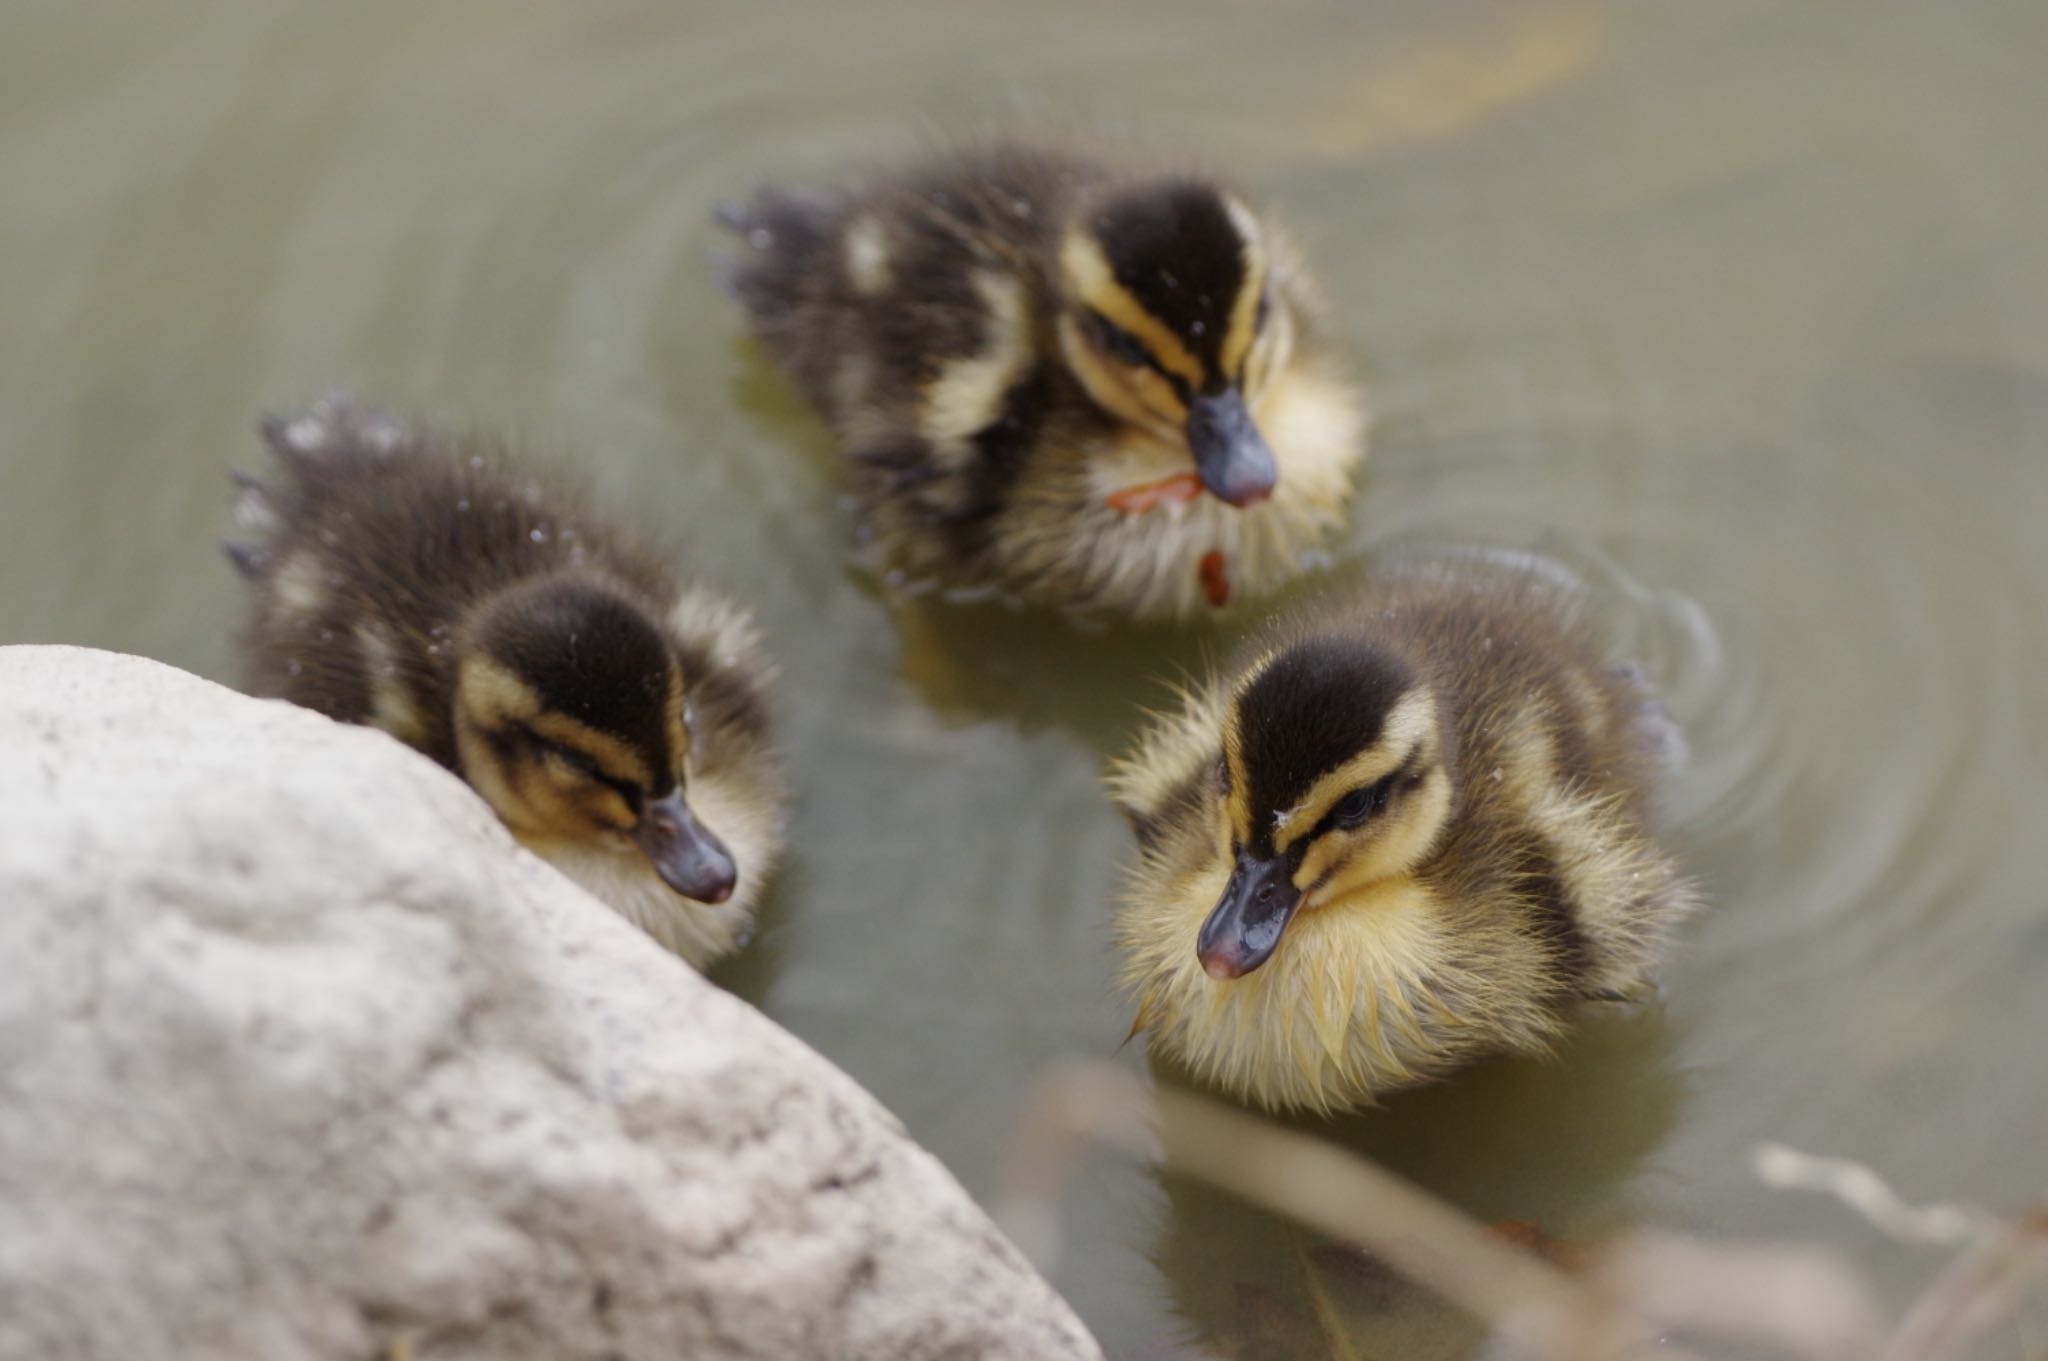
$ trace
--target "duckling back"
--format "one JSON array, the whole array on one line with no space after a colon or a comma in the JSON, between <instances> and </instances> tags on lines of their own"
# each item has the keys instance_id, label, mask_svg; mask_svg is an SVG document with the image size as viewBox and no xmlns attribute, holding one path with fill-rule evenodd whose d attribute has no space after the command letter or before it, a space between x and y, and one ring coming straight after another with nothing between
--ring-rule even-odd
<instances>
[{"instance_id":1,"label":"duckling back","mask_svg":"<svg viewBox=\"0 0 2048 1361\"><path fill-rule=\"evenodd\" d=\"M1438 569L1390 582L1359 607L1427 671L1453 713L1457 812L1427 873L1445 903L1484 905L1513 902L1526 912L1516 930L1542 943L1540 966L1516 995L1539 996L1538 976L1548 982L1547 1009L1563 1019L1583 999L1628 996L1643 988L1668 947L1670 931L1697 906L1695 892L1655 840L1658 789L1683 749L1677 728L1638 665L1608 661L1595 639L1580 596L1558 583L1524 572ZM1531 1018L1516 1027L1532 1034L1548 1028Z\"/></svg>"},{"instance_id":2,"label":"duckling back","mask_svg":"<svg viewBox=\"0 0 2048 1361\"><path fill-rule=\"evenodd\" d=\"M451 767L455 760L448 720L453 634L468 609L514 583L550 571L588 570L614 578L657 605L672 604L676 589L659 565L544 493L539 483L505 472L498 454L481 446L454 448L375 409L329 399L292 418L266 417L260 429L276 460L267 478L239 476L238 521L254 537L228 546L229 557L250 583L256 600L244 641L250 685L256 692L290 699L340 720L380 727Z\"/></svg>"},{"instance_id":3,"label":"duckling back","mask_svg":"<svg viewBox=\"0 0 2048 1361\"><path fill-rule=\"evenodd\" d=\"M765 345L832 429L845 455L862 533L883 569L919 579L962 581L980 576L1000 536L996 527L1035 447L1075 439L1069 427L1086 403L1043 354L1052 336L1046 259L1077 184L1095 173L1065 159L1000 149L957 157L850 188L830 190L767 188L724 218L747 243L728 278Z\"/></svg>"},{"instance_id":4,"label":"duckling back","mask_svg":"<svg viewBox=\"0 0 2048 1361\"><path fill-rule=\"evenodd\" d=\"M731 261L725 277L760 336L804 393L842 434L913 432L927 424L926 388L959 361L980 361L1013 318L1027 330L1044 323L1038 312L1052 283L1044 268L1060 221L1078 189L1101 178L1100 170L1077 160L1010 146L954 155L845 188L762 187L748 202L722 207L719 221L740 236L745 248ZM886 457L857 438L848 442L857 458ZM955 412L978 430L995 411ZM993 390L954 397L1000 400L1004 394ZM990 382L1012 374L990 365Z\"/></svg>"}]
</instances>

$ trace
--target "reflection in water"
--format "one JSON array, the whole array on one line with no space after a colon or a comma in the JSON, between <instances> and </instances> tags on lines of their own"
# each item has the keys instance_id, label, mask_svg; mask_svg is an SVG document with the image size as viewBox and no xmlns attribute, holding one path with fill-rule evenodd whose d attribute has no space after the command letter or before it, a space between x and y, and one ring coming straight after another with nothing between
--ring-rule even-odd
<instances>
[{"instance_id":1,"label":"reflection in water","mask_svg":"<svg viewBox=\"0 0 2048 1361\"><path fill-rule=\"evenodd\" d=\"M1473 1069L1449 1082L1396 1095L1381 1108L1333 1120L1291 1119L1284 1123L1366 1155L1481 1220L1506 1227L1530 1226L1564 1250L1632 1217L1632 1190L1683 1113L1686 1084L1672 1065L1679 1040L1660 1008L1647 1006L1590 1017L1551 1061L1501 1060ZM1219 1356L1293 1358L1345 1355L1427 1358L1463 1356L1479 1335L1453 1311L1358 1253L1171 1174L1156 1176L1165 1200L1152 1255L1191 1333ZM1185 1085L1184 1076L1159 1068L1160 1079Z\"/></svg>"},{"instance_id":2,"label":"reflection in water","mask_svg":"<svg viewBox=\"0 0 2048 1361\"><path fill-rule=\"evenodd\" d=\"M934 712L957 724L1003 718L1027 733L1049 727L1068 730L1106 757L1121 741L1139 706L1163 694L1161 682L1204 673L1230 636L1203 626L1117 625L1040 610L1013 610L999 604L959 605L925 596L901 602L893 617L902 640L902 677Z\"/></svg>"},{"instance_id":3,"label":"reflection in water","mask_svg":"<svg viewBox=\"0 0 2048 1361\"><path fill-rule=\"evenodd\" d=\"M1653 1005L1589 1014L1552 1060L1498 1060L1443 1084L1394 1095L1380 1111L1358 1113L1324 1126L1326 1135L1426 1187L1486 1222L1532 1221L1554 1236L1577 1235L1629 1209L1623 1191L1637 1177L1680 1117L1685 1085L1672 1063L1678 1039L1661 1007Z\"/></svg>"},{"instance_id":4,"label":"reflection in water","mask_svg":"<svg viewBox=\"0 0 2048 1361\"><path fill-rule=\"evenodd\" d=\"M799 791L790 858L754 952L720 975L871 1088L976 1191L1027 1081L1052 1055L1113 1053L1130 1016L1115 996L1107 917L1130 840L1096 779L1165 680L1228 652L1249 617L1198 628L1092 631L1051 616L889 599L850 569L825 435L761 361L707 270L711 205L760 179L830 179L971 121L1006 120L1213 163L1298 226L1377 417L1341 571L1400 541L1541 551L1585 580L1620 650L1642 659L1686 727L1693 755L1670 800L1680 850L1708 896L1665 980L1668 1013L1592 1025L1559 1064L1483 1069L1347 1122L1343 1132L1487 1218L1529 1218L1568 1236L1637 1212L1680 1227L1862 1237L1752 1183L1745 1156L1759 1137L1860 1157L1910 1192L2013 1207L2048 1185L2048 1083L2029 1046L2048 1023L2048 687L2048 164L2040 157L2048 10L2030 0L1620 7L1584 0L1074 4L965 9L928 0L788 7L610 0L575 8L200 0L107 20L87 6L11 5L0 12L0 640L52 639L133 650L226 679L239 604L214 544L230 525L221 467L250 457L253 413L341 384L403 410L584 451L601 502L635 512L683 547L684 568L749 600L784 665L777 706ZM1247 1281L1280 1319L1294 1289L1263 1217L1170 1192L1171 1225L1154 1245L1155 1185L1119 1166L1077 1200L1065 1290L1114 1356L1171 1355L1179 1315L1227 1351L1214 1303ZM1382 1328L1363 1355L1458 1355L1465 1338L1412 1298L1374 1314L1372 1283L1333 1278L1330 1299Z\"/></svg>"},{"instance_id":5,"label":"reflection in water","mask_svg":"<svg viewBox=\"0 0 2048 1361\"><path fill-rule=\"evenodd\" d=\"M787 942L791 903L804 895L806 888L802 866L784 866L757 906L752 927L753 934L745 949L718 962L709 972L709 976L722 987L763 1008L771 1005L772 992L782 968Z\"/></svg>"}]
</instances>

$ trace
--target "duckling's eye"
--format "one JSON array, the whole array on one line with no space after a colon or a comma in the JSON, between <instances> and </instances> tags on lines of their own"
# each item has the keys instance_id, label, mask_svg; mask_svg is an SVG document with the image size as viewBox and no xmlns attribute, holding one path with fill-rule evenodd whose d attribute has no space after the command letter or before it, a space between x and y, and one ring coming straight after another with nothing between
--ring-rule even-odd
<instances>
[{"instance_id":1,"label":"duckling's eye","mask_svg":"<svg viewBox=\"0 0 2048 1361\"><path fill-rule=\"evenodd\" d=\"M579 774L618 793L636 811L641 801L641 792L629 783L610 776L589 754L574 747L536 736L532 738L540 750L550 754Z\"/></svg>"},{"instance_id":2,"label":"duckling's eye","mask_svg":"<svg viewBox=\"0 0 2048 1361\"><path fill-rule=\"evenodd\" d=\"M1089 316L1099 345L1108 353L1124 364L1135 367L1152 365L1151 354L1136 337L1098 313L1091 312Z\"/></svg>"},{"instance_id":3,"label":"duckling's eye","mask_svg":"<svg viewBox=\"0 0 2048 1361\"><path fill-rule=\"evenodd\" d=\"M1256 308L1253 327L1254 334L1263 333L1270 311L1270 292L1262 292Z\"/></svg>"},{"instance_id":4,"label":"duckling's eye","mask_svg":"<svg viewBox=\"0 0 2048 1361\"><path fill-rule=\"evenodd\" d=\"M1353 790L1337 803L1331 812L1331 818L1339 827L1356 828L1383 807L1390 792L1394 777L1390 776L1370 786Z\"/></svg>"},{"instance_id":5,"label":"duckling's eye","mask_svg":"<svg viewBox=\"0 0 2048 1361\"><path fill-rule=\"evenodd\" d=\"M594 759L581 750L528 732L527 737L537 751L546 756L551 756L579 774L595 779L603 779L603 773Z\"/></svg>"}]
</instances>

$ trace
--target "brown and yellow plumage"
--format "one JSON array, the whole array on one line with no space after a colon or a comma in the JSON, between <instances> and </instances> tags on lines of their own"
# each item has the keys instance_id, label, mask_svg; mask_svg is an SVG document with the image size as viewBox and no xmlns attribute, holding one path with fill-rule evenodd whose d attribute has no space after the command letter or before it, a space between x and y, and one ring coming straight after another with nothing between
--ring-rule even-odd
<instances>
[{"instance_id":1,"label":"brown and yellow plumage","mask_svg":"<svg viewBox=\"0 0 2048 1361\"><path fill-rule=\"evenodd\" d=\"M1674 924L1695 906L1695 892L1650 835L1650 787L1676 736L1633 670L1603 664L1559 586L1530 575L1443 565L1326 602L1270 629L1229 670L1154 724L1108 779L1142 846L1117 926L1124 976L1154 1049L1228 1091L1270 1107L1329 1110L1361 1105L1490 1054L1547 1051L1583 1000L1628 995L1644 986Z\"/></svg>"},{"instance_id":2,"label":"brown and yellow plumage","mask_svg":"<svg viewBox=\"0 0 2048 1361\"><path fill-rule=\"evenodd\" d=\"M1083 159L1013 146L952 155L840 189L815 191L767 189L721 216L743 241L729 281L765 343L830 424L847 460L861 533L881 569L910 578L1146 615L1183 614L1278 585L1341 519L1363 449L1361 408L1321 341L1312 286L1284 233L1235 194L1197 176L1131 176Z\"/></svg>"},{"instance_id":3,"label":"brown and yellow plumage","mask_svg":"<svg viewBox=\"0 0 2048 1361\"><path fill-rule=\"evenodd\" d=\"M660 560L476 441L451 441L405 427L383 413L331 398L297 417L263 422L277 466L262 479L241 475L240 521L255 537L228 550L254 592L244 644L251 689L394 735L469 781L522 842L675 951L699 966L733 948L746 934L754 901L779 852L785 792L765 707L772 667L745 612L702 586L680 584Z\"/></svg>"}]
</instances>

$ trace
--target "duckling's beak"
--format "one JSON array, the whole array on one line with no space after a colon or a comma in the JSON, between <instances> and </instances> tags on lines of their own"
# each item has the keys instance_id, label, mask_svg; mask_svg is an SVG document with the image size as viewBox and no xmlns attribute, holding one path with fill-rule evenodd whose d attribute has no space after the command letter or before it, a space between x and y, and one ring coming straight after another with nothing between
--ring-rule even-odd
<instances>
[{"instance_id":1,"label":"duckling's beak","mask_svg":"<svg viewBox=\"0 0 2048 1361\"><path fill-rule=\"evenodd\" d=\"M1190 404L1186 435L1201 481L1209 492L1233 506L1244 507L1263 501L1272 494L1278 475L1276 459L1254 422L1239 390L1233 386L1218 394L1197 396Z\"/></svg>"},{"instance_id":2,"label":"duckling's beak","mask_svg":"<svg viewBox=\"0 0 2048 1361\"><path fill-rule=\"evenodd\" d=\"M665 882L683 896L709 904L722 903L733 893L737 874L734 862L724 843L696 818L679 789L647 805L632 836Z\"/></svg>"},{"instance_id":3,"label":"duckling's beak","mask_svg":"<svg viewBox=\"0 0 2048 1361\"><path fill-rule=\"evenodd\" d=\"M1207 975L1219 981L1235 979L1258 968L1272 955L1302 896L1291 880L1291 872L1284 855L1262 860L1241 852L1221 898L1204 922L1197 938L1197 954Z\"/></svg>"}]
</instances>

